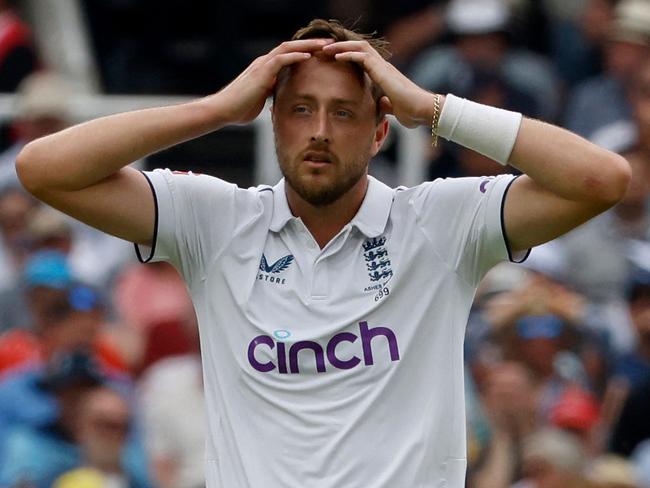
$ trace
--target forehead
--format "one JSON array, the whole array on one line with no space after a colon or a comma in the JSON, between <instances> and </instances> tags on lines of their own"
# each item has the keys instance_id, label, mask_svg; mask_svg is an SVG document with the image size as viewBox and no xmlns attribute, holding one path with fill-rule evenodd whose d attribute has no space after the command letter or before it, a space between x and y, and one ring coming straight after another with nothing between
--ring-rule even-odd
<instances>
[{"instance_id":1,"label":"forehead","mask_svg":"<svg viewBox=\"0 0 650 488\"><path fill-rule=\"evenodd\" d=\"M339 62L332 59L314 57L290 67L278 85L277 96L296 96L307 95L319 99L350 99L359 101L366 99L372 103L371 87L369 78L360 68L346 62Z\"/></svg>"}]
</instances>

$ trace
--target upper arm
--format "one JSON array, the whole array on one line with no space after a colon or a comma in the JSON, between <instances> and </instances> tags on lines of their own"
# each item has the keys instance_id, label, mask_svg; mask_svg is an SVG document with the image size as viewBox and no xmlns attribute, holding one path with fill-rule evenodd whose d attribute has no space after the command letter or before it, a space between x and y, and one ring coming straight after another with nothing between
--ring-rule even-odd
<instances>
[{"instance_id":1,"label":"upper arm","mask_svg":"<svg viewBox=\"0 0 650 488\"><path fill-rule=\"evenodd\" d=\"M607 209L611 205L601 202L595 202L575 201L563 198L543 188L526 175L522 175L513 182L504 202L504 225L507 238L513 252L522 251L549 241L571 230Z\"/></svg>"},{"instance_id":2,"label":"upper arm","mask_svg":"<svg viewBox=\"0 0 650 488\"><path fill-rule=\"evenodd\" d=\"M153 238L156 212L153 192L147 179L141 172L128 166L101 181L86 188L78 190L64 190L52 189L40 190L35 196L46 203L79 220L102 231L129 241L145 245L151 245Z\"/></svg>"},{"instance_id":3,"label":"upper arm","mask_svg":"<svg viewBox=\"0 0 650 488\"><path fill-rule=\"evenodd\" d=\"M421 185L419 193L413 197L413 205L422 231L428 236L438 256L469 283L477 284L488 269L501 260L515 259L511 254L502 226L502 206L504 195L508 192L513 180L512 175L504 175L497 177L481 177L452 178Z\"/></svg>"}]
</instances>

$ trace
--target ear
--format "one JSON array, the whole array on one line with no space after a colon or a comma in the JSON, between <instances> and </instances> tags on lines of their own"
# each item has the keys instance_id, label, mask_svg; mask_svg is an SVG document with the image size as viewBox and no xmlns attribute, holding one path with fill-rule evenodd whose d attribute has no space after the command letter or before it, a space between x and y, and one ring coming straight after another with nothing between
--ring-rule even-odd
<instances>
[{"instance_id":1,"label":"ear","mask_svg":"<svg viewBox=\"0 0 650 488\"><path fill-rule=\"evenodd\" d=\"M389 124L388 120L385 115L377 125L374 135L371 151L371 157L374 157L378 153L387 137L389 132Z\"/></svg>"}]
</instances>

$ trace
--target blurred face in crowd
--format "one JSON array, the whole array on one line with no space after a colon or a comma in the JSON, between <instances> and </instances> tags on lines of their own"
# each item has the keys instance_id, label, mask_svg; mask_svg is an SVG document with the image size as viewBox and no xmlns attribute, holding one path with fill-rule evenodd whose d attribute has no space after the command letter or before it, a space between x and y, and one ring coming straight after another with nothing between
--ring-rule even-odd
<instances>
[{"instance_id":1,"label":"blurred face in crowd","mask_svg":"<svg viewBox=\"0 0 650 488\"><path fill-rule=\"evenodd\" d=\"M23 238L26 232L26 226L29 214L33 211L36 206L35 201L29 197L26 193L17 189L11 189L0 194L0 233L5 242L12 246Z\"/></svg>"},{"instance_id":2,"label":"blurred face in crowd","mask_svg":"<svg viewBox=\"0 0 650 488\"><path fill-rule=\"evenodd\" d=\"M611 0L588 0L585 6L581 20L580 27L585 37L590 41L594 43L600 43L605 39L609 32L611 24L614 19L614 2Z\"/></svg>"},{"instance_id":3,"label":"blurred face in crowd","mask_svg":"<svg viewBox=\"0 0 650 488\"><path fill-rule=\"evenodd\" d=\"M618 78L626 82L632 79L642 64L650 58L650 45L624 41L610 40L605 46L605 61L608 71Z\"/></svg>"},{"instance_id":4,"label":"blurred face in crowd","mask_svg":"<svg viewBox=\"0 0 650 488\"><path fill-rule=\"evenodd\" d=\"M59 386L54 392L59 408L59 416L58 423L69 436L75 437L80 417L83 399L86 395L96 387L92 384L81 382L76 382L63 386Z\"/></svg>"},{"instance_id":5,"label":"blurred face in crowd","mask_svg":"<svg viewBox=\"0 0 650 488\"><path fill-rule=\"evenodd\" d=\"M32 141L38 138L46 136L62 130L67 127L67 123L60 117L52 115L53 116L43 116L21 119L15 122L15 129L19 139L27 143Z\"/></svg>"},{"instance_id":6,"label":"blurred face in crowd","mask_svg":"<svg viewBox=\"0 0 650 488\"><path fill-rule=\"evenodd\" d=\"M29 292L28 301L35 319L35 326L41 340L45 355L49 356L57 352L79 349L87 349L91 347L101 327L103 318L101 310L97 308L90 310L76 310L72 308L68 300L68 291L44 287L36 287Z\"/></svg>"},{"instance_id":7,"label":"blurred face in crowd","mask_svg":"<svg viewBox=\"0 0 650 488\"><path fill-rule=\"evenodd\" d=\"M455 44L461 55L468 63L485 68L497 67L506 51L507 47L507 41L504 34L500 33L485 33L487 34L467 35L462 35L456 40Z\"/></svg>"},{"instance_id":8,"label":"blurred face in crowd","mask_svg":"<svg viewBox=\"0 0 650 488\"><path fill-rule=\"evenodd\" d=\"M554 359L556 355L561 349L559 340L554 338L536 338L521 341L521 347L522 357L525 358L527 364L536 375L541 378L548 378L554 374Z\"/></svg>"},{"instance_id":9,"label":"blurred face in crowd","mask_svg":"<svg viewBox=\"0 0 650 488\"><path fill-rule=\"evenodd\" d=\"M82 449L85 460L91 466L107 470L119 469L121 464L121 453L129 432L130 412L128 404L117 392L105 387L99 387L90 391L84 396L79 409L79 416L76 437Z\"/></svg>"},{"instance_id":10,"label":"blurred face in crowd","mask_svg":"<svg viewBox=\"0 0 650 488\"><path fill-rule=\"evenodd\" d=\"M290 68L280 80L277 89L272 113L273 117L277 155L281 170L290 188L305 201L316 207L324 206L332 203L354 188L364 191L369 160L377 153L387 133L387 122L383 119L378 123L377 105L372 95L370 79L355 66L317 55Z\"/></svg>"}]
</instances>

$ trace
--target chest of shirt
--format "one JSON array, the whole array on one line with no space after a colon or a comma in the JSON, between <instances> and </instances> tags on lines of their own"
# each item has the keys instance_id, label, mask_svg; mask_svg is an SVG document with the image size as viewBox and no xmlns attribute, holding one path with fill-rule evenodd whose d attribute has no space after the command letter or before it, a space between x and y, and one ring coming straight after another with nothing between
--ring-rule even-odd
<instances>
[{"instance_id":1,"label":"chest of shirt","mask_svg":"<svg viewBox=\"0 0 650 488\"><path fill-rule=\"evenodd\" d=\"M390 284L394 277L400 253L396 249L389 233L371 238L361 235L353 229L344 231L321 250L307 231L270 233L264 244L254 286L249 301L251 305L270 302L297 301L311 309L326 306L332 311L332 307L346 309L373 306L390 294Z\"/></svg>"}]
</instances>

